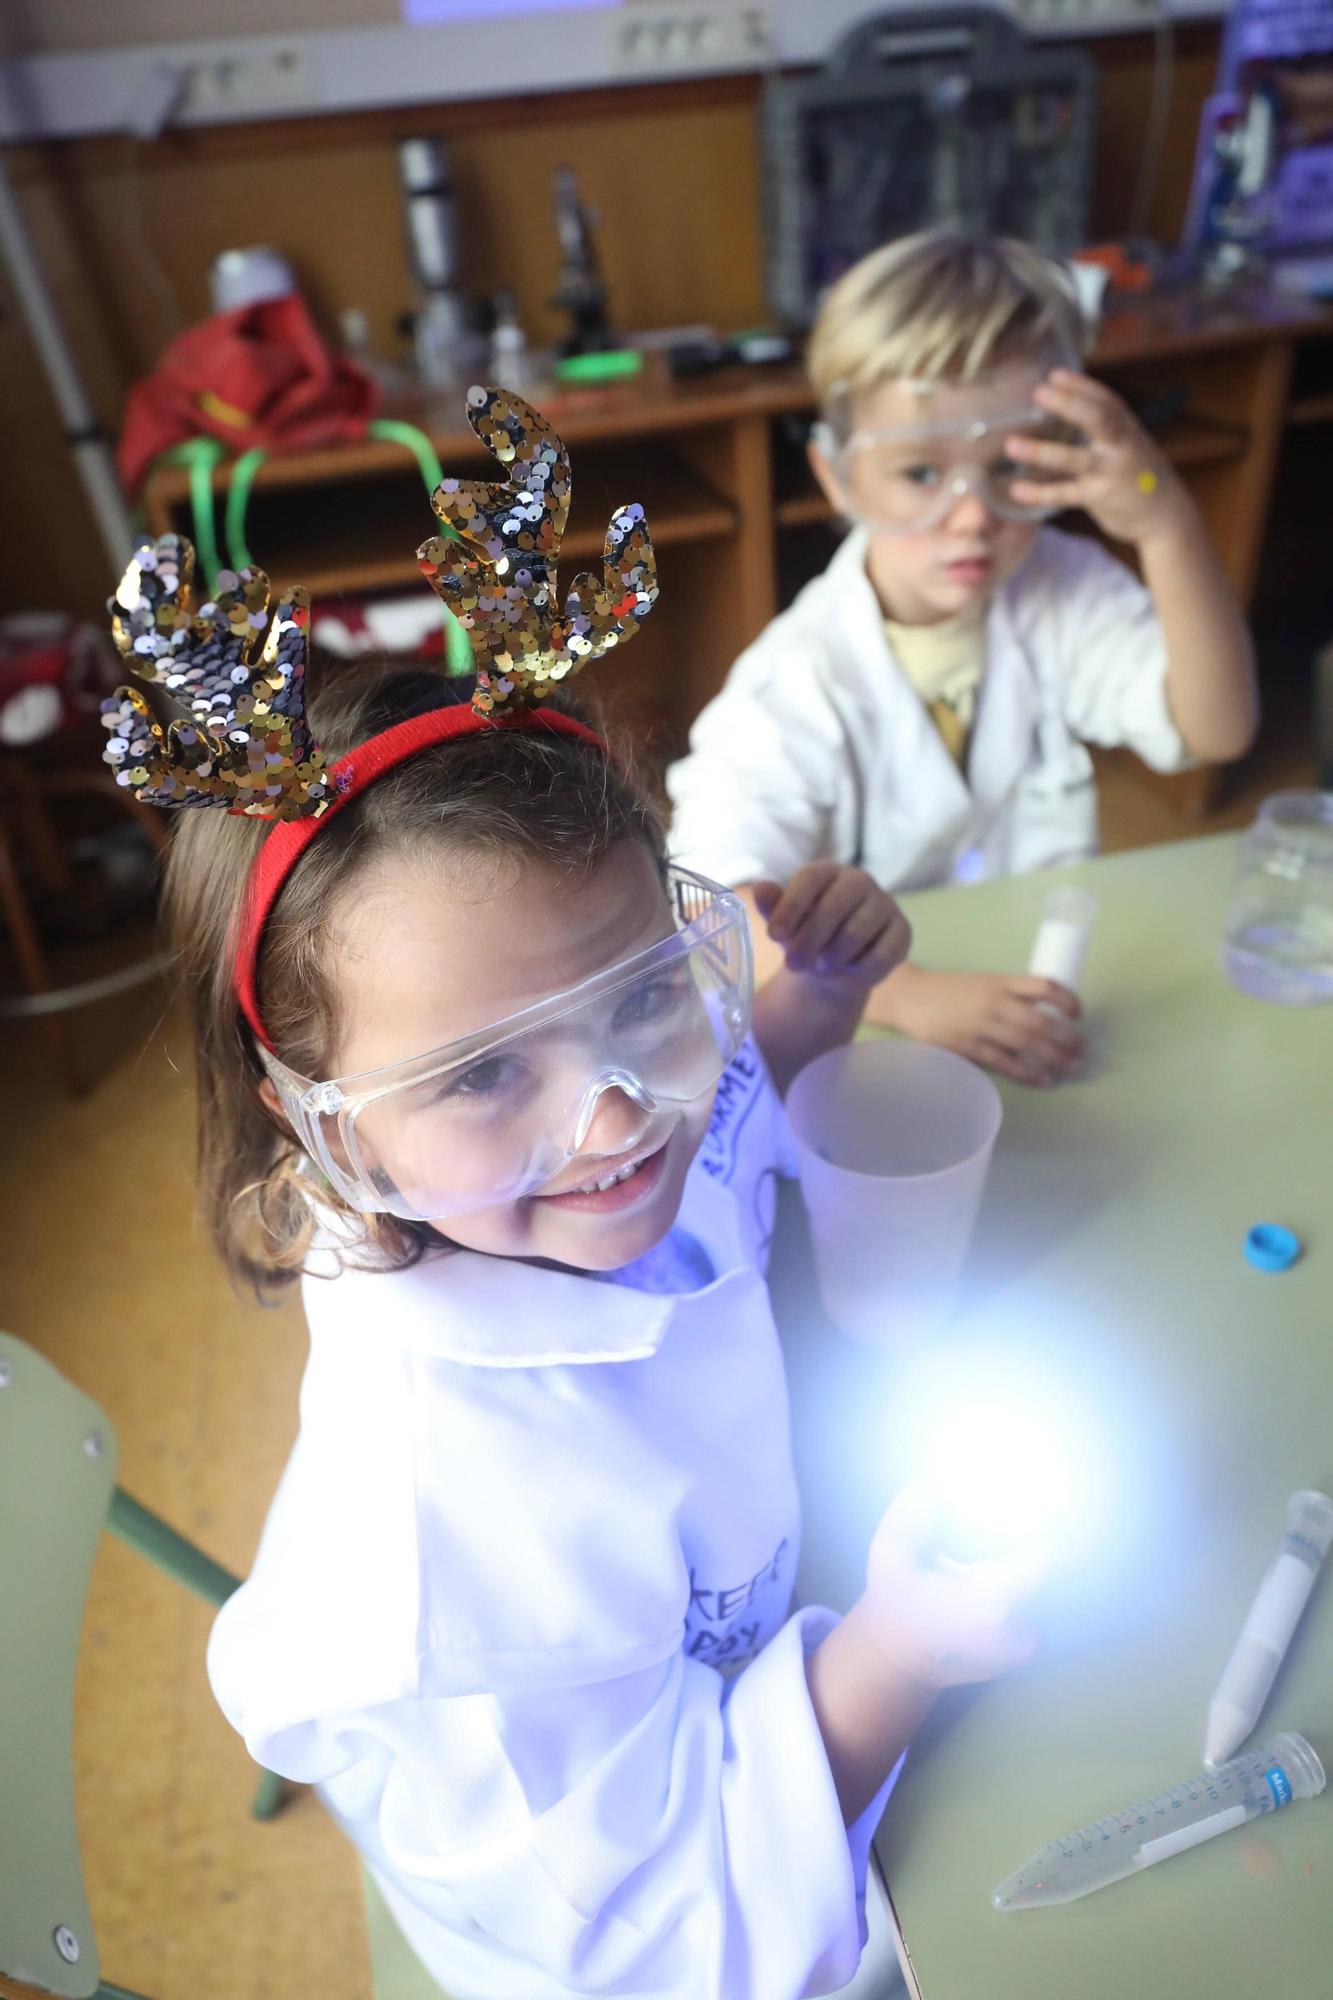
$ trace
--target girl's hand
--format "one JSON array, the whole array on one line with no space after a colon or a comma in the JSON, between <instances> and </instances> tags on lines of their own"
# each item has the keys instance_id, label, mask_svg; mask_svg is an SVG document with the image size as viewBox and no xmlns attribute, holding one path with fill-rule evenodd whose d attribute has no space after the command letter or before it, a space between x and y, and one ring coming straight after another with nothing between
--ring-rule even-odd
<instances>
[{"instance_id":1,"label":"girl's hand","mask_svg":"<svg viewBox=\"0 0 1333 2000\"><path fill-rule=\"evenodd\" d=\"M1010 458L1059 476L1050 479L1017 481L1013 486L1013 498L1022 505L1084 509L1109 538L1140 546L1176 522L1192 503L1166 457L1122 399L1104 385L1072 370L1057 369L1033 392L1036 405L1084 434L1086 443L1054 443L1015 433L1005 441Z\"/></svg>"},{"instance_id":2,"label":"girl's hand","mask_svg":"<svg viewBox=\"0 0 1333 2000\"><path fill-rule=\"evenodd\" d=\"M868 989L878 984L906 958L912 931L896 902L863 869L829 862L814 862L799 868L785 887L773 881L757 882L752 889L755 906L766 924L769 937L784 949L786 969L851 988Z\"/></svg>"},{"instance_id":3,"label":"girl's hand","mask_svg":"<svg viewBox=\"0 0 1333 2000\"><path fill-rule=\"evenodd\" d=\"M893 1668L917 1685L932 1689L987 1680L1027 1660L1035 1649L1035 1639L1019 1622L1016 1609L1040 1581L1041 1569L1026 1552L973 1562L952 1561L941 1543L948 1517L940 1497L919 1484L902 1490L883 1517L871 1545L863 1606L871 1629Z\"/></svg>"},{"instance_id":4,"label":"girl's hand","mask_svg":"<svg viewBox=\"0 0 1333 2000\"><path fill-rule=\"evenodd\" d=\"M1086 1052L1085 1038L1073 1024L1082 1011L1077 996L1057 982L1034 976L936 973L910 966L888 990L893 1000L890 1023L913 1038L951 1050L1019 1082L1044 1087L1058 1082L1078 1068Z\"/></svg>"}]
</instances>

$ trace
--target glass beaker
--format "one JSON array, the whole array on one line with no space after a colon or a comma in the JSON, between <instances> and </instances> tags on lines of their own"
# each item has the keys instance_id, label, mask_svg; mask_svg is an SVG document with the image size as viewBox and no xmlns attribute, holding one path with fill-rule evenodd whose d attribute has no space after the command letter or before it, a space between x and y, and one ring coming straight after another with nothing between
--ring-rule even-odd
<instances>
[{"instance_id":1,"label":"glass beaker","mask_svg":"<svg viewBox=\"0 0 1333 2000\"><path fill-rule=\"evenodd\" d=\"M1222 968L1233 984L1256 998L1292 1005L1305 1005L1333 999L1333 792L1288 791L1266 799L1244 841L1227 916Z\"/></svg>"}]
</instances>

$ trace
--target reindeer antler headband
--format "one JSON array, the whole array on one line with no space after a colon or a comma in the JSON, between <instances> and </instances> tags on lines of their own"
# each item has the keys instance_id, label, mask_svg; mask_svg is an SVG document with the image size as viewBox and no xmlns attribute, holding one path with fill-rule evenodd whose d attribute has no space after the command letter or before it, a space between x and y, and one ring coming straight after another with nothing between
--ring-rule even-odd
<instances>
[{"instance_id":1,"label":"reindeer antler headband","mask_svg":"<svg viewBox=\"0 0 1333 2000\"><path fill-rule=\"evenodd\" d=\"M583 571L571 583L562 614L556 591L556 565L569 510L571 479L567 448L545 420L520 399L496 390L473 388L468 395L468 417L475 434L509 472L505 485L445 478L433 496L434 510L458 539L435 537L418 551L420 567L471 637L479 684L473 706L487 714L541 700L567 676L634 634L657 598L655 559L641 505L622 506L613 514L605 540L602 578Z\"/></svg>"},{"instance_id":2,"label":"reindeer antler headband","mask_svg":"<svg viewBox=\"0 0 1333 2000\"><path fill-rule=\"evenodd\" d=\"M110 736L104 759L142 802L165 806L213 806L278 821L256 856L238 947L236 985L239 1004L256 1036L270 1046L258 1009L254 974L264 922L297 858L324 821L391 768L435 743L500 725L544 728L604 746L594 733L560 712L535 706L568 676L634 634L658 597L654 553L641 506L617 508L607 531L602 577L580 573L560 609L555 570L568 513L571 485L568 450L544 419L522 400L498 389L473 388L467 398L471 428L507 471L503 484L445 479L432 497L434 509L452 535L432 538L417 553L422 570L470 635L478 679L470 708L449 704L389 729L328 767L304 717L309 607L305 591L291 588L270 612L270 581L257 569L220 573L213 597L194 604L194 551L180 536L166 535L137 549L110 604L114 642L140 678L156 686L183 713L164 730L141 693L123 687L102 706Z\"/></svg>"},{"instance_id":3,"label":"reindeer antler headband","mask_svg":"<svg viewBox=\"0 0 1333 2000\"><path fill-rule=\"evenodd\" d=\"M309 622L308 595L300 588L289 590L271 612L269 579L257 569L220 573L213 598L194 604L194 550L177 535L139 547L109 605L115 644L140 678L157 686L185 715L163 730L144 697L128 687L104 704L103 719L111 734L104 758L142 801L159 805L212 806L282 820L324 815L346 795L346 772L328 771L304 717L304 688ZM504 483L444 479L432 504L452 535L434 537L417 552L422 570L470 635L479 682L472 705L482 719L538 704L568 675L633 635L657 598L655 560L641 506L619 507L607 531L602 578L580 573L560 610L555 573L572 491L567 448L544 419L522 400L497 389L473 388L467 397L470 427L506 469Z\"/></svg>"}]
</instances>

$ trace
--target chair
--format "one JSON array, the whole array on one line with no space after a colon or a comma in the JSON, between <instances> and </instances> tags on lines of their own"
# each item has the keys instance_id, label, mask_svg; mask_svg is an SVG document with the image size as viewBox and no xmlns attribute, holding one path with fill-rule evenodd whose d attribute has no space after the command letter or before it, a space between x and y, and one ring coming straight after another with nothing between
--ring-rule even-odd
<instances>
[{"instance_id":1,"label":"chair","mask_svg":"<svg viewBox=\"0 0 1333 2000\"><path fill-rule=\"evenodd\" d=\"M0 1691L0 1826L10 1833L0 1874L0 2000L144 2000L101 1979L96 1941L83 1887L74 1813L71 1726L80 1627L97 1540L106 1528L214 1605L225 1601L240 1581L115 1484L117 1442L101 1408L17 1337L0 1333ZM363 1874L375 2000L448 2000L410 1948L367 1871ZM256 1818L270 1818L288 1790L274 1773L263 1772L250 1809Z\"/></svg>"},{"instance_id":2,"label":"chair","mask_svg":"<svg viewBox=\"0 0 1333 2000\"><path fill-rule=\"evenodd\" d=\"M85 1088L87 1079L78 1079L60 1015L66 1010L155 975L162 963L156 955L104 978L66 987L55 986L27 894L23 861L26 857L39 887L52 894L70 893L74 882L46 803L52 799L83 796L105 801L136 823L160 860L168 837L165 816L137 803L99 762L103 733L94 725L61 732L57 738L32 745L22 754L0 749L0 921L7 932L26 997L4 1004L4 1013L34 1015L46 1043L51 1064L63 1088Z\"/></svg>"},{"instance_id":3,"label":"chair","mask_svg":"<svg viewBox=\"0 0 1333 2000\"><path fill-rule=\"evenodd\" d=\"M393 1917L369 1871L362 1869L366 1914L367 1934L372 1973L374 2000L449 2000L449 1996L440 1988L415 1954Z\"/></svg>"},{"instance_id":4,"label":"chair","mask_svg":"<svg viewBox=\"0 0 1333 2000\"><path fill-rule=\"evenodd\" d=\"M101 1979L97 1946L83 1887L75 1821L72 1767L72 1720L75 1670L84 1605L98 1537L106 1527L214 1604L225 1600L239 1581L115 1485L116 1443L110 1424L96 1403L64 1379L50 1363L12 1335L0 1334L0 1820L9 1835L0 1874L0 2000L143 2000ZM266 1772L252 1810L269 1817L282 1797L281 1780Z\"/></svg>"}]
</instances>

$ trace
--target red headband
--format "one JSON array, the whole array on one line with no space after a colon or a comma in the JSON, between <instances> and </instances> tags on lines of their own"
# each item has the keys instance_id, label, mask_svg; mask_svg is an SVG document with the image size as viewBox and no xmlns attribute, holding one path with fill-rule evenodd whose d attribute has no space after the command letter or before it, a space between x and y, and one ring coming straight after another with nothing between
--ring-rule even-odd
<instances>
[{"instance_id":1,"label":"red headband","mask_svg":"<svg viewBox=\"0 0 1333 2000\"><path fill-rule=\"evenodd\" d=\"M538 729L575 738L606 752L605 740L578 720L547 707L514 711L499 717L481 716L465 703L430 710L381 732L332 765L328 774L336 788L324 814L276 822L254 861L238 938L234 979L237 1002L250 1028L262 1045L273 1053L273 1046L261 1019L256 988L257 959L265 924L293 867L322 826L381 777L422 750L470 734L501 729Z\"/></svg>"}]
</instances>

